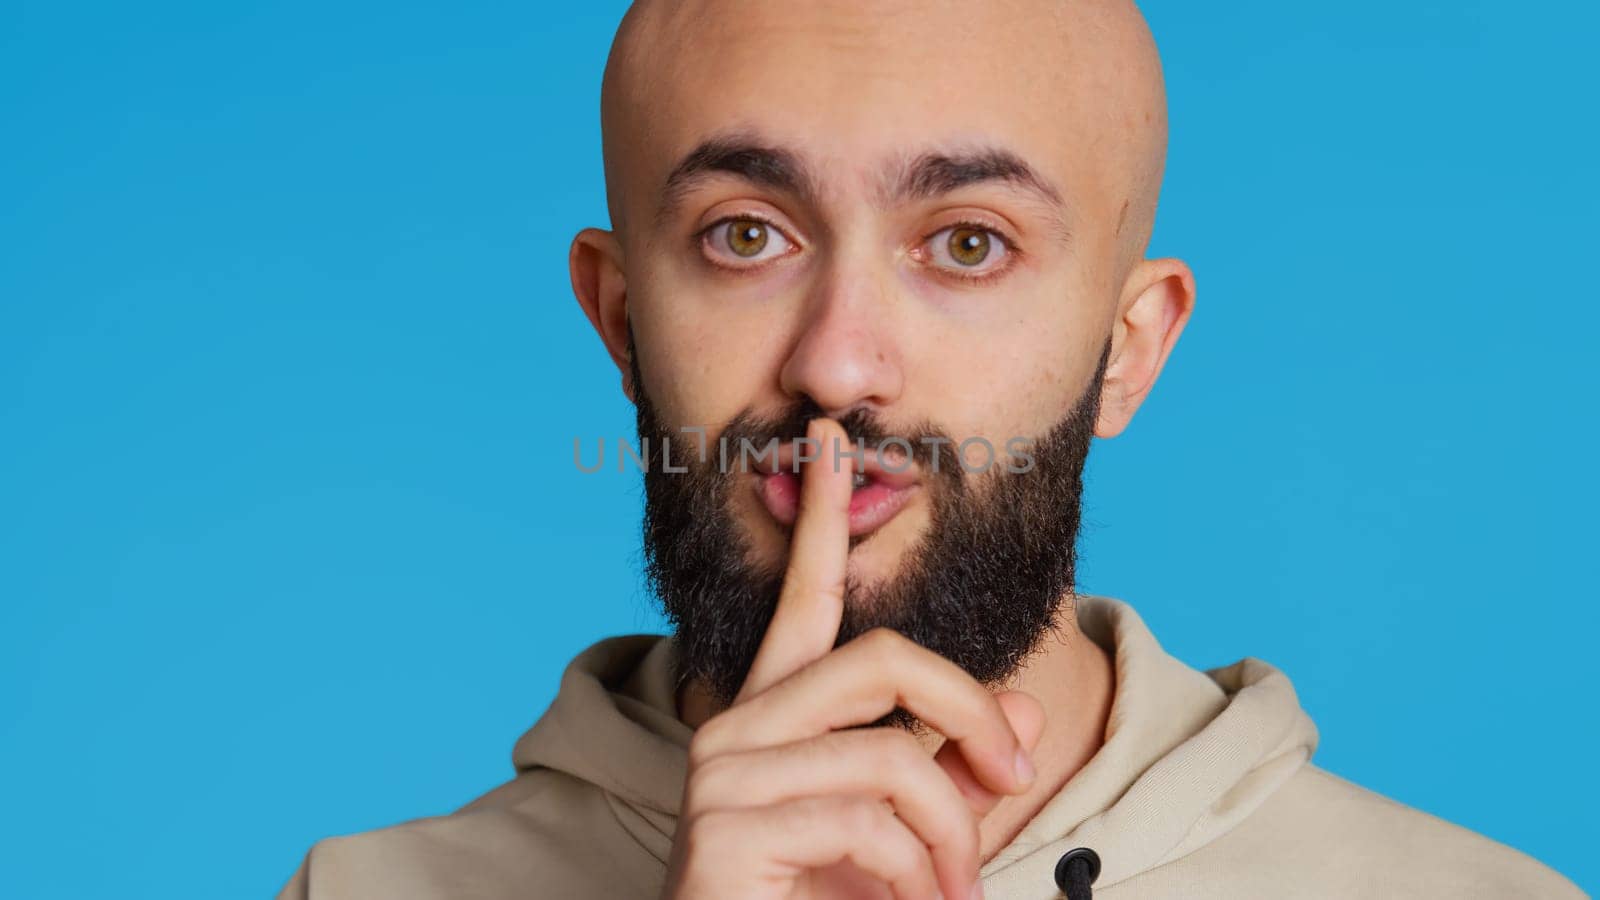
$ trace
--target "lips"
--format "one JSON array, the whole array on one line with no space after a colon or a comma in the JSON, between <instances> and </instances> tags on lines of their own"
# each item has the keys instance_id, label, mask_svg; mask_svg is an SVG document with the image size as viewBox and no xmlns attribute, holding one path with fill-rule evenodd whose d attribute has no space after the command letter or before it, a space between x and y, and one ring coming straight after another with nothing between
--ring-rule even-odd
<instances>
[{"instance_id":1,"label":"lips","mask_svg":"<svg viewBox=\"0 0 1600 900\"><path fill-rule=\"evenodd\" d=\"M893 519L913 497L920 481L910 460L884 460L871 449L863 451L860 463L841 454L839 463L856 467L856 485L853 490L849 508L849 534L854 537L871 533ZM773 470L757 475L757 491L768 511L778 523L786 527L792 526L797 518L802 477L794 472L794 444L781 444ZM825 451L816 464L832 465L831 452Z\"/></svg>"}]
</instances>

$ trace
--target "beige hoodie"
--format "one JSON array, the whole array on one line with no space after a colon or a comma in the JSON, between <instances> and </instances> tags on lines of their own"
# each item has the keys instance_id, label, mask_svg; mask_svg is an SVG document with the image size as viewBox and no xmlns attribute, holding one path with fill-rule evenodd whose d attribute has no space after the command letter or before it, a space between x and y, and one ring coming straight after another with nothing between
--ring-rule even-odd
<instances>
[{"instance_id":1,"label":"beige hoodie","mask_svg":"<svg viewBox=\"0 0 1600 900\"><path fill-rule=\"evenodd\" d=\"M1578 898L1587 896L1563 876L1514 849L1364 789L1309 763L1319 737L1284 673L1253 657L1201 673L1166 653L1130 605L1107 597L1081 596L1077 604L1080 629L1115 658L1116 688L1104 746L982 870L986 897L1032 900L1061 897L1053 872L1063 852L1092 847L1103 861L1092 895L1099 900L1154 898ZM425 898L649 898L660 893L678 812L691 730L676 718L671 640L649 634L602 640L572 660L549 711L514 746L515 778L454 813L315 844L281 898L421 900Z\"/></svg>"}]
</instances>

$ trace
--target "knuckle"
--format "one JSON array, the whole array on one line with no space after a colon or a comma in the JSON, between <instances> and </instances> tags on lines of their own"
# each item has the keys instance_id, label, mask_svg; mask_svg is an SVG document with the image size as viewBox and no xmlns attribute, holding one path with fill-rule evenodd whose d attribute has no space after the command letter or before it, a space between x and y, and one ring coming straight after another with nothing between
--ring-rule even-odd
<instances>
[{"instance_id":1,"label":"knuckle","mask_svg":"<svg viewBox=\"0 0 1600 900\"><path fill-rule=\"evenodd\" d=\"M926 752L916 738L903 729L885 727L878 729L880 733L881 752L896 764L903 764L908 760L922 761L927 759Z\"/></svg>"},{"instance_id":2,"label":"knuckle","mask_svg":"<svg viewBox=\"0 0 1600 900\"><path fill-rule=\"evenodd\" d=\"M976 856L981 840L978 818L966 804L965 799L961 797L961 805L953 815L939 817L929 826L933 829L932 842L953 848L964 856Z\"/></svg>"},{"instance_id":3,"label":"knuckle","mask_svg":"<svg viewBox=\"0 0 1600 900\"><path fill-rule=\"evenodd\" d=\"M892 818L886 805L878 799L864 796L853 796L839 799L835 805L834 814L851 833L862 836L881 836Z\"/></svg>"},{"instance_id":4,"label":"knuckle","mask_svg":"<svg viewBox=\"0 0 1600 900\"><path fill-rule=\"evenodd\" d=\"M968 676L951 681L951 689L946 695L953 709L958 710L963 721L972 723L975 730L982 731L997 729L1009 742L1014 734L1002 706L993 693Z\"/></svg>"},{"instance_id":5,"label":"knuckle","mask_svg":"<svg viewBox=\"0 0 1600 900\"><path fill-rule=\"evenodd\" d=\"M684 852L690 857L725 844L726 837L735 826L735 816L729 811L718 810L699 811L688 816L683 826Z\"/></svg>"},{"instance_id":6,"label":"knuckle","mask_svg":"<svg viewBox=\"0 0 1600 900\"><path fill-rule=\"evenodd\" d=\"M916 739L902 729L889 727L881 727L872 730L863 740L867 747L866 764L879 783L890 784L898 782L927 760L926 753Z\"/></svg>"},{"instance_id":7,"label":"knuckle","mask_svg":"<svg viewBox=\"0 0 1600 900\"><path fill-rule=\"evenodd\" d=\"M870 742L865 745L866 752L841 754L848 759L848 765L854 768L861 783L870 785L881 796L892 796L896 785L902 780L893 756L882 752Z\"/></svg>"},{"instance_id":8,"label":"knuckle","mask_svg":"<svg viewBox=\"0 0 1600 900\"><path fill-rule=\"evenodd\" d=\"M964 709L964 715L974 723L979 723L983 727L997 727L1009 738L1013 733L1002 707L990 692L974 684L972 689L959 691L955 699Z\"/></svg>"},{"instance_id":9,"label":"knuckle","mask_svg":"<svg viewBox=\"0 0 1600 900\"><path fill-rule=\"evenodd\" d=\"M867 631L858 639L861 643L863 649L877 657L889 657L903 652L903 646L906 640L903 635L893 629L886 626L877 626Z\"/></svg>"},{"instance_id":10,"label":"knuckle","mask_svg":"<svg viewBox=\"0 0 1600 900\"><path fill-rule=\"evenodd\" d=\"M802 567L786 576L785 586L787 590L792 590L804 597L818 597L831 600L843 600L845 588L843 577L829 577Z\"/></svg>"},{"instance_id":11,"label":"knuckle","mask_svg":"<svg viewBox=\"0 0 1600 900\"><path fill-rule=\"evenodd\" d=\"M685 786L686 797L696 802L710 802L724 794L724 787L732 776L731 759L726 756L714 756L704 760L689 770Z\"/></svg>"},{"instance_id":12,"label":"knuckle","mask_svg":"<svg viewBox=\"0 0 1600 900\"><path fill-rule=\"evenodd\" d=\"M874 740L877 746L873 756L873 772L880 784L900 786L902 790L913 792L941 812L935 816L924 816L918 827L930 830L929 836L933 842L964 848L970 844L975 847L978 837L978 823L964 795L930 757L914 737L899 728L885 728L882 735Z\"/></svg>"},{"instance_id":13,"label":"knuckle","mask_svg":"<svg viewBox=\"0 0 1600 900\"><path fill-rule=\"evenodd\" d=\"M721 733L723 727L720 715L716 716L703 723L694 733L691 738L688 750L688 764L691 770L706 764L720 753L722 744Z\"/></svg>"}]
</instances>

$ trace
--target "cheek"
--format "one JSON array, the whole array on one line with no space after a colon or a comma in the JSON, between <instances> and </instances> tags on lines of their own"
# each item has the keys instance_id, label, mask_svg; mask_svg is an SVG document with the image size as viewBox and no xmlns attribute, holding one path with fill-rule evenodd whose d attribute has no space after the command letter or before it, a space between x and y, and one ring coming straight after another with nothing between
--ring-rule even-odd
<instances>
[{"instance_id":1,"label":"cheek","mask_svg":"<svg viewBox=\"0 0 1600 900\"><path fill-rule=\"evenodd\" d=\"M1074 317L1065 300L1053 300L1051 304L1021 303L1007 315L987 320L979 330L968 323L943 322L936 340L925 345L906 381L916 386L915 407L928 410L929 417L958 441L966 437L984 437L999 451L1009 437L1035 437L1060 420L1076 402L1098 363L1106 325L1079 311Z\"/></svg>"},{"instance_id":2,"label":"cheek","mask_svg":"<svg viewBox=\"0 0 1600 900\"><path fill-rule=\"evenodd\" d=\"M796 278L789 275L764 279L730 279L680 271L681 266L662 266L660 274L646 280L647 287L630 296L630 313L650 395L667 421L682 425L706 425L715 429L745 409L769 410L774 405L788 316L795 305L790 300Z\"/></svg>"}]
</instances>

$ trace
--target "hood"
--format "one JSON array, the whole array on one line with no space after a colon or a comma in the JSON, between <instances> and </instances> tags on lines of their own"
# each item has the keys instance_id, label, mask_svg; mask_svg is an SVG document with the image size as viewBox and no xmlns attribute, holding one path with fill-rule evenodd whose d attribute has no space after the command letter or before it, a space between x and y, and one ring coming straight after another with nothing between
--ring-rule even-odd
<instances>
[{"instance_id":1,"label":"hood","mask_svg":"<svg viewBox=\"0 0 1600 900\"><path fill-rule=\"evenodd\" d=\"M1079 629L1113 656L1115 692L1103 747L982 870L986 891L995 896L1048 896L1058 858L1069 849L1088 846L1100 857L1102 868L1094 886L1101 889L1180 858L1222 836L1251 813L1311 758L1319 736L1284 673L1252 657L1202 672L1167 654L1129 603L1107 597L1080 595L1075 602ZM679 809L691 730L675 717L673 640L657 635L633 635L601 640L571 662L548 712L516 744L512 757L519 772L546 767L589 782L607 793L643 846L665 863Z\"/></svg>"}]
</instances>

